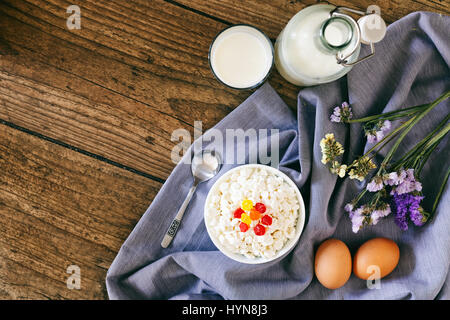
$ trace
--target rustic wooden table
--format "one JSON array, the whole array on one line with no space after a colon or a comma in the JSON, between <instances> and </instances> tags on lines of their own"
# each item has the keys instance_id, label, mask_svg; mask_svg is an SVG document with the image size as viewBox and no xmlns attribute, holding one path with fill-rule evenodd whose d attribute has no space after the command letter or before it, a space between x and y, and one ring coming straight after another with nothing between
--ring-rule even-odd
<instances>
[{"instance_id":1,"label":"rustic wooden table","mask_svg":"<svg viewBox=\"0 0 450 320\"><path fill-rule=\"evenodd\" d=\"M194 120L203 120L203 129L210 128L252 93L226 89L215 80L208 67L207 55L210 42L219 31L228 25L243 22L259 26L273 41L293 14L316 1L268 0L252 1L230 0L132 0L71 1L61 0L1 0L0 5L0 299L106 299L105 278L106 272L122 244L174 167L170 155L175 142L170 140L172 131L182 127L193 133ZM424 10L449 14L449 2L444 0L376 0L388 24L413 11ZM291 108L295 108L297 89L273 72L269 81ZM81 8L81 29L68 30L66 20L70 15L65 10L73 3ZM66 269L71 265L78 265L81 271L81 289L68 289L66 282L69 276ZM364 9L374 0L332 0L332 4Z\"/></svg>"}]
</instances>

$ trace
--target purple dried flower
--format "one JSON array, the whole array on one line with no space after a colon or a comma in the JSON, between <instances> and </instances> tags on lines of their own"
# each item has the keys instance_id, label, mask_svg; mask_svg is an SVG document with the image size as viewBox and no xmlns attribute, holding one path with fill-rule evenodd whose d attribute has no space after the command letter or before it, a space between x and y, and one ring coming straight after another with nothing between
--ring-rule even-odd
<instances>
[{"instance_id":1,"label":"purple dried flower","mask_svg":"<svg viewBox=\"0 0 450 320\"><path fill-rule=\"evenodd\" d=\"M384 131L378 131L377 130L376 135L377 142L381 141L384 137L385 136Z\"/></svg>"},{"instance_id":2,"label":"purple dried flower","mask_svg":"<svg viewBox=\"0 0 450 320\"><path fill-rule=\"evenodd\" d=\"M383 184L383 180L380 176L376 176L367 184L366 189L371 192L376 192L383 189L384 185Z\"/></svg>"},{"instance_id":3,"label":"purple dried flower","mask_svg":"<svg viewBox=\"0 0 450 320\"><path fill-rule=\"evenodd\" d=\"M404 231L408 230L408 225L407 218L405 213L400 213L395 216L395 220L394 220L396 224L400 229Z\"/></svg>"},{"instance_id":4,"label":"purple dried flower","mask_svg":"<svg viewBox=\"0 0 450 320\"><path fill-rule=\"evenodd\" d=\"M406 178L410 180L415 180L414 171L414 169L410 168L405 170L406 174Z\"/></svg>"},{"instance_id":5,"label":"purple dried flower","mask_svg":"<svg viewBox=\"0 0 450 320\"><path fill-rule=\"evenodd\" d=\"M415 191L419 191L418 192L422 191L422 184L420 182L416 181L414 184L414 187Z\"/></svg>"},{"instance_id":6,"label":"purple dried flower","mask_svg":"<svg viewBox=\"0 0 450 320\"><path fill-rule=\"evenodd\" d=\"M363 225L365 218L365 217L363 214L363 208L361 207L352 212L351 218L352 226L352 230L355 234L356 233L360 230Z\"/></svg>"},{"instance_id":7,"label":"purple dried flower","mask_svg":"<svg viewBox=\"0 0 450 320\"><path fill-rule=\"evenodd\" d=\"M406 180L401 183L392 191L390 192L400 194L405 194L410 192L414 190L413 186L409 180Z\"/></svg>"},{"instance_id":8,"label":"purple dried flower","mask_svg":"<svg viewBox=\"0 0 450 320\"><path fill-rule=\"evenodd\" d=\"M420 207L416 209L415 209L410 212L410 218L413 223L417 226L421 226L425 223L425 219L422 212L421 207Z\"/></svg>"},{"instance_id":9,"label":"purple dried flower","mask_svg":"<svg viewBox=\"0 0 450 320\"><path fill-rule=\"evenodd\" d=\"M408 229L407 215L408 211L408 203L406 199L404 199L404 196L401 196L397 194L394 194L392 199L393 201L392 205L395 216L395 222L400 229L404 231Z\"/></svg>"},{"instance_id":10,"label":"purple dried flower","mask_svg":"<svg viewBox=\"0 0 450 320\"><path fill-rule=\"evenodd\" d=\"M352 225L352 230L355 234L363 227L368 224L375 225L384 217L385 217L391 213L391 208L389 204L384 202L379 202L377 206L371 205L363 205L355 210L353 203L348 203L344 209L349 213L349 217L351 221Z\"/></svg>"},{"instance_id":11,"label":"purple dried flower","mask_svg":"<svg viewBox=\"0 0 450 320\"><path fill-rule=\"evenodd\" d=\"M349 213L349 217L351 221L352 225L352 230L355 234L356 233L360 230L367 221L366 219L367 215L368 207L364 205L360 207L353 211L354 207L352 203L350 203L346 205L344 209Z\"/></svg>"},{"instance_id":12,"label":"purple dried flower","mask_svg":"<svg viewBox=\"0 0 450 320\"><path fill-rule=\"evenodd\" d=\"M406 179L407 175L406 171L402 169L401 169L398 176L399 176L399 178L400 182L404 181Z\"/></svg>"},{"instance_id":13,"label":"purple dried flower","mask_svg":"<svg viewBox=\"0 0 450 320\"><path fill-rule=\"evenodd\" d=\"M385 132L384 133L388 132L391 128L391 122L389 120L385 120L383 123L382 128L381 126L381 131Z\"/></svg>"},{"instance_id":14,"label":"purple dried flower","mask_svg":"<svg viewBox=\"0 0 450 320\"><path fill-rule=\"evenodd\" d=\"M392 173L385 174L383 177L383 181L385 185L387 185L391 186L398 185L401 181L399 176L397 172L390 172Z\"/></svg>"},{"instance_id":15,"label":"purple dried flower","mask_svg":"<svg viewBox=\"0 0 450 320\"><path fill-rule=\"evenodd\" d=\"M419 226L423 224L423 216L420 209L420 203L424 197L416 195L409 193L402 194L394 193L392 199L391 204L393 211L395 215L395 223L403 230L408 230L408 217L412 220L414 224Z\"/></svg>"},{"instance_id":16,"label":"purple dried flower","mask_svg":"<svg viewBox=\"0 0 450 320\"><path fill-rule=\"evenodd\" d=\"M341 122L345 122L347 121L353 116L351 108L347 102L343 102L341 106L339 107L340 106L335 107L333 113L330 117L331 122L337 122L337 123Z\"/></svg>"},{"instance_id":17,"label":"purple dried flower","mask_svg":"<svg viewBox=\"0 0 450 320\"><path fill-rule=\"evenodd\" d=\"M340 112L340 108L339 107L335 107L334 110L333 114L330 116L330 120L333 122L341 122Z\"/></svg>"},{"instance_id":18,"label":"purple dried flower","mask_svg":"<svg viewBox=\"0 0 450 320\"><path fill-rule=\"evenodd\" d=\"M382 204L382 205L377 208L379 209L374 210L371 214L371 223L372 225L376 225L381 218L385 217L391 213L391 209L389 205L385 203Z\"/></svg>"},{"instance_id":19,"label":"purple dried flower","mask_svg":"<svg viewBox=\"0 0 450 320\"><path fill-rule=\"evenodd\" d=\"M377 138L376 135L369 134L368 133L367 138L368 143L375 143L377 142Z\"/></svg>"},{"instance_id":20,"label":"purple dried flower","mask_svg":"<svg viewBox=\"0 0 450 320\"><path fill-rule=\"evenodd\" d=\"M348 203L344 208L344 210L348 212L348 213L352 212L352 211L354 207L352 203Z\"/></svg>"},{"instance_id":21,"label":"purple dried flower","mask_svg":"<svg viewBox=\"0 0 450 320\"><path fill-rule=\"evenodd\" d=\"M414 169L410 169L404 170L403 169L398 173L398 177L396 186L392 188L391 195L395 193L400 194L398 195L403 194L410 193L416 191L420 192L422 189L422 184L418 181L415 178L414 173Z\"/></svg>"},{"instance_id":22,"label":"purple dried flower","mask_svg":"<svg viewBox=\"0 0 450 320\"><path fill-rule=\"evenodd\" d=\"M382 140L387 132L389 131L391 127L391 123L389 120L385 120L385 121L377 123L374 127L369 130L366 131L366 134L368 143L376 143Z\"/></svg>"}]
</instances>

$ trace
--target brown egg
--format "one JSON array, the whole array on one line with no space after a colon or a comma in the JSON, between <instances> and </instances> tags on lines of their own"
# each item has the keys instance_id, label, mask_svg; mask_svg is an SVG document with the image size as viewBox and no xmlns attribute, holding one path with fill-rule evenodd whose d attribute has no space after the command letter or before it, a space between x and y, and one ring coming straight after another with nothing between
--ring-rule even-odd
<instances>
[{"instance_id":1,"label":"brown egg","mask_svg":"<svg viewBox=\"0 0 450 320\"><path fill-rule=\"evenodd\" d=\"M371 279L374 281L378 274L381 279L393 271L399 262L400 253L399 248L395 242L389 239L383 238L374 238L364 243L357 251L353 260L353 269L354 273L358 278L366 280L372 275Z\"/></svg>"},{"instance_id":2,"label":"brown egg","mask_svg":"<svg viewBox=\"0 0 450 320\"><path fill-rule=\"evenodd\" d=\"M336 239L329 239L322 243L317 250L315 257L315 274L320 283L325 287L331 289L336 289L343 286L348 280L351 274L352 266L351 255L349 250L345 243Z\"/></svg>"}]
</instances>

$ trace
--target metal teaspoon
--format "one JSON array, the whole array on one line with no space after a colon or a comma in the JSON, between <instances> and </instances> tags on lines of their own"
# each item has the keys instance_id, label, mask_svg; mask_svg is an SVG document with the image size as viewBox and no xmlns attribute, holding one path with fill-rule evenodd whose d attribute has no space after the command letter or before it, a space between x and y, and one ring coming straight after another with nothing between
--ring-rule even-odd
<instances>
[{"instance_id":1,"label":"metal teaspoon","mask_svg":"<svg viewBox=\"0 0 450 320\"><path fill-rule=\"evenodd\" d=\"M185 211L199 183L209 180L219 172L222 164L220 155L213 150L203 150L194 155L191 162L191 169L194 180L193 185L190 189L185 199L178 212L167 231L162 241L161 245L164 249L168 247L175 236L182 219Z\"/></svg>"}]
</instances>

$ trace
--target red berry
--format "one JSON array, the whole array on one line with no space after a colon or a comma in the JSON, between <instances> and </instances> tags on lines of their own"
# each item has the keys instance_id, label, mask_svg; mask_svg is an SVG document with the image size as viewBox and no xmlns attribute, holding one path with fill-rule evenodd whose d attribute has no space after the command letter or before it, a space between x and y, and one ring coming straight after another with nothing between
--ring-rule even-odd
<instances>
[{"instance_id":1,"label":"red berry","mask_svg":"<svg viewBox=\"0 0 450 320\"><path fill-rule=\"evenodd\" d=\"M243 212L244 213L246 212L243 209L239 208L235 210L234 214L234 218L236 218L240 219Z\"/></svg>"},{"instance_id":2,"label":"red berry","mask_svg":"<svg viewBox=\"0 0 450 320\"><path fill-rule=\"evenodd\" d=\"M245 223L241 222L239 226L241 232L246 232L249 228L249 226Z\"/></svg>"},{"instance_id":3,"label":"red berry","mask_svg":"<svg viewBox=\"0 0 450 320\"><path fill-rule=\"evenodd\" d=\"M255 209L261 213L264 213L266 210L266 206L262 203L256 203L254 207L255 207Z\"/></svg>"},{"instance_id":4,"label":"red berry","mask_svg":"<svg viewBox=\"0 0 450 320\"><path fill-rule=\"evenodd\" d=\"M254 231L257 236L261 236L265 234L266 230L266 229L262 224L258 224L254 227Z\"/></svg>"},{"instance_id":5,"label":"red berry","mask_svg":"<svg viewBox=\"0 0 450 320\"><path fill-rule=\"evenodd\" d=\"M272 224L272 218L268 215L264 215L261 220L261 223L268 226Z\"/></svg>"}]
</instances>

